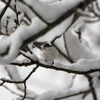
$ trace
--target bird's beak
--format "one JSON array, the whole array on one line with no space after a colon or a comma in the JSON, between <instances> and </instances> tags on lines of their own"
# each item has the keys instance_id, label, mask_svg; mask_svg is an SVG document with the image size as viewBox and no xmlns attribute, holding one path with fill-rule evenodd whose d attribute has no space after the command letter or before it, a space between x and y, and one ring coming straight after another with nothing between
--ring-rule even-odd
<instances>
[{"instance_id":1,"label":"bird's beak","mask_svg":"<svg viewBox=\"0 0 100 100\"><path fill-rule=\"evenodd\" d=\"M41 46L35 45L35 44L33 45L39 49L41 49Z\"/></svg>"}]
</instances>

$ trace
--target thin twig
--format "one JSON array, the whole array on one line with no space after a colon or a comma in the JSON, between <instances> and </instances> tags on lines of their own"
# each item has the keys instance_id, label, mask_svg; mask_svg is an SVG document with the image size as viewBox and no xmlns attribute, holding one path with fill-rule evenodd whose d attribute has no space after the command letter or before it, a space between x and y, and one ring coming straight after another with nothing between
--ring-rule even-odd
<instances>
[{"instance_id":1,"label":"thin twig","mask_svg":"<svg viewBox=\"0 0 100 100\"><path fill-rule=\"evenodd\" d=\"M2 11L0 15L0 20L1 20L6 11L10 4L11 0L9 0L6 5Z\"/></svg>"},{"instance_id":2,"label":"thin twig","mask_svg":"<svg viewBox=\"0 0 100 100\"><path fill-rule=\"evenodd\" d=\"M22 0L19 1L31 9L31 11L35 13L35 15L39 17L44 23L48 24L36 11L29 5L24 1Z\"/></svg>"},{"instance_id":3,"label":"thin twig","mask_svg":"<svg viewBox=\"0 0 100 100\"><path fill-rule=\"evenodd\" d=\"M19 27L20 23L19 25L18 13L16 4L14 5L16 16L16 23ZM15 0L15 4L17 1Z\"/></svg>"},{"instance_id":4,"label":"thin twig","mask_svg":"<svg viewBox=\"0 0 100 100\"><path fill-rule=\"evenodd\" d=\"M27 89L26 84L26 80L24 83L24 95L22 99L23 100L26 98L26 87Z\"/></svg>"},{"instance_id":5,"label":"thin twig","mask_svg":"<svg viewBox=\"0 0 100 100\"><path fill-rule=\"evenodd\" d=\"M73 62L73 61L70 56L67 45L66 41L65 34L63 34L63 37L65 48L68 58L68 59L72 64Z\"/></svg>"},{"instance_id":6,"label":"thin twig","mask_svg":"<svg viewBox=\"0 0 100 100\"><path fill-rule=\"evenodd\" d=\"M34 68L33 69L25 79L24 81L27 81L29 78L33 73L34 71L35 73L36 69L40 66L38 65Z\"/></svg>"},{"instance_id":7,"label":"thin twig","mask_svg":"<svg viewBox=\"0 0 100 100\"><path fill-rule=\"evenodd\" d=\"M32 70L24 80L14 81L16 80L11 80L3 78L0 79L1 82L2 80L2 83L0 85L1 86L5 83L13 83L20 84L24 84L24 95L22 100L24 100L26 97L26 82L33 73L34 72L35 72L38 67L39 67L37 63L37 66L34 68Z\"/></svg>"},{"instance_id":8,"label":"thin twig","mask_svg":"<svg viewBox=\"0 0 100 100\"><path fill-rule=\"evenodd\" d=\"M62 56L70 62L67 56L68 55L65 55L55 44L54 46Z\"/></svg>"},{"instance_id":9,"label":"thin twig","mask_svg":"<svg viewBox=\"0 0 100 100\"><path fill-rule=\"evenodd\" d=\"M31 37L26 40L25 40L24 44L30 43L31 41L35 40L45 34L53 28L57 26L58 25L67 18L74 13L75 13L75 12L78 6L79 7L83 9L90 3L94 1L94 0L93 1L89 0L88 2L87 0L84 2L86 2L85 6L82 2L80 4L73 8L69 10L64 14L60 17L54 22L51 24L47 26L48 27L44 29L40 32Z\"/></svg>"},{"instance_id":10,"label":"thin twig","mask_svg":"<svg viewBox=\"0 0 100 100\"><path fill-rule=\"evenodd\" d=\"M58 98L53 99L55 100L59 100L67 98L74 96L76 96L82 94L83 94L91 91L89 90L85 90L87 91L84 91L77 93L70 95Z\"/></svg>"},{"instance_id":11,"label":"thin twig","mask_svg":"<svg viewBox=\"0 0 100 100\"><path fill-rule=\"evenodd\" d=\"M1 86L6 82L2 81L4 82L0 83L0 87Z\"/></svg>"},{"instance_id":12,"label":"thin twig","mask_svg":"<svg viewBox=\"0 0 100 100\"><path fill-rule=\"evenodd\" d=\"M93 86L92 77L86 74L85 76L86 76L89 82L89 84L93 98L93 100L98 100L97 97L96 92L95 94L95 90Z\"/></svg>"},{"instance_id":13,"label":"thin twig","mask_svg":"<svg viewBox=\"0 0 100 100\"><path fill-rule=\"evenodd\" d=\"M16 12L15 11L14 6L13 8L10 4L9 7L12 11ZM28 14L24 14L24 15L29 21L30 23L31 21L31 19L26 15ZM1 0L2 2L6 4L7 2L5 0Z\"/></svg>"},{"instance_id":14,"label":"thin twig","mask_svg":"<svg viewBox=\"0 0 100 100\"><path fill-rule=\"evenodd\" d=\"M22 55L30 60L31 60L30 64L37 64L42 67L45 68L53 69L66 72L70 73L79 74L83 74L81 75L86 74L88 74L99 71L100 69L100 68L95 69L91 69L87 71L77 71L72 69L62 68L64 67L59 67L54 65L50 65L39 62L39 60L35 60L26 55L22 53ZM12 65L16 65L16 63L11 63ZM65 66L66 65L60 64L61 66ZM19 65L21 65L20 63ZM38 58L37 57L37 59L38 59ZM80 67L81 67L81 66L80 65Z\"/></svg>"},{"instance_id":15,"label":"thin twig","mask_svg":"<svg viewBox=\"0 0 100 100\"><path fill-rule=\"evenodd\" d=\"M27 44L26 47L30 53L30 54L34 54L33 53L28 46Z\"/></svg>"},{"instance_id":16,"label":"thin twig","mask_svg":"<svg viewBox=\"0 0 100 100\"><path fill-rule=\"evenodd\" d=\"M9 18L11 17L7 16L6 27L5 25L6 31L7 36L8 34L8 30Z\"/></svg>"},{"instance_id":17,"label":"thin twig","mask_svg":"<svg viewBox=\"0 0 100 100\"><path fill-rule=\"evenodd\" d=\"M4 88L11 92L11 93L21 97L22 97L24 96L13 91L9 88L7 86L3 85ZM28 96L28 97L25 98L29 99L34 99L32 98Z\"/></svg>"}]
</instances>

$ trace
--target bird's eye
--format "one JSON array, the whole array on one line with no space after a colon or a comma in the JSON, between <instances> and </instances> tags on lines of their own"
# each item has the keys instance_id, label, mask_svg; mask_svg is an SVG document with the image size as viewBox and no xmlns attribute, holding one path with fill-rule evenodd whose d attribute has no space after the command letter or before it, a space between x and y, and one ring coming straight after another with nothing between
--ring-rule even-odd
<instances>
[{"instance_id":1,"label":"bird's eye","mask_svg":"<svg viewBox=\"0 0 100 100\"><path fill-rule=\"evenodd\" d=\"M50 44L46 43L45 45L44 43L44 47L51 47Z\"/></svg>"}]
</instances>

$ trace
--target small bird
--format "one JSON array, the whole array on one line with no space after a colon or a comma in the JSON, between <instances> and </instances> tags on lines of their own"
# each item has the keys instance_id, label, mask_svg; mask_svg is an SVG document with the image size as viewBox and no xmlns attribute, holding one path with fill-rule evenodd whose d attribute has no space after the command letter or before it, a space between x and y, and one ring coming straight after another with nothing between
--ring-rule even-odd
<instances>
[{"instance_id":1,"label":"small bird","mask_svg":"<svg viewBox=\"0 0 100 100\"><path fill-rule=\"evenodd\" d=\"M48 61L52 61L52 64L54 64L54 60L55 60L58 54L58 53L57 49L50 43L48 42L46 43L41 46L34 45L36 46L36 47L40 49L40 56L47 62Z\"/></svg>"}]
</instances>

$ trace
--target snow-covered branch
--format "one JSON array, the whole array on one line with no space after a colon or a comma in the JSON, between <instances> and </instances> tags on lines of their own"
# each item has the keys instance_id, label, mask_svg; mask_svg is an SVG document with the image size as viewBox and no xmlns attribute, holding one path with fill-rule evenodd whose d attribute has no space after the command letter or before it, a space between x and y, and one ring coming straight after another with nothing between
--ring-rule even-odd
<instances>
[{"instance_id":1,"label":"snow-covered branch","mask_svg":"<svg viewBox=\"0 0 100 100\"><path fill-rule=\"evenodd\" d=\"M40 99L47 100L59 100L65 98L67 98L71 96L77 94L75 95L87 92L89 90L88 87L84 87L84 88L77 89L73 90L74 89L65 90L55 91L57 90L53 91L49 91L44 93L39 96L38 97L36 100L42 100Z\"/></svg>"},{"instance_id":2,"label":"snow-covered branch","mask_svg":"<svg viewBox=\"0 0 100 100\"><path fill-rule=\"evenodd\" d=\"M8 49L8 53L9 51L8 55L4 56L5 57L0 57L0 63L3 63L1 64L5 63L9 63L10 62L17 57L19 50L22 46L23 44L27 39L32 37L33 35L33 37L42 30L48 26L42 22L37 18L33 18L31 26L22 25L19 27L17 29L13 34L8 37L6 37L6 39L0 41L0 54L4 54Z\"/></svg>"},{"instance_id":3,"label":"snow-covered branch","mask_svg":"<svg viewBox=\"0 0 100 100\"><path fill-rule=\"evenodd\" d=\"M58 62L56 62L52 65L48 63L42 59L39 58L34 54L31 55L27 54L26 53L21 51L22 55L23 55L27 58L29 58L22 61L18 61L18 60L13 62L13 63L10 64L16 65L25 66L33 64L37 64L42 67L46 68L53 69L61 71L64 71L69 73L82 74L87 74L95 72L100 70L100 65L99 67L100 61L99 57L98 59L91 59L89 60L85 59L81 59L76 62L77 63L69 64L65 65Z\"/></svg>"},{"instance_id":4,"label":"snow-covered branch","mask_svg":"<svg viewBox=\"0 0 100 100\"><path fill-rule=\"evenodd\" d=\"M34 0L32 4L34 4L33 7L33 8L37 10L37 13L39 10L40 15L42 16L41 14L46 15L47 15L47 20L50 19L51 21L51 19L55 20L51 22L53 22L52 25L47 26L46 24L39 19L38 18L34 18L32 21L32 22L31 26L27 26L23 25L19 26L17 30L10 36L8 37L4 40L0 42L1 43L0 46L0 54L3 55L6 53L4 52L9 52L8 55L4 56L5 57L0 57L0 63L2 63L2 64L11 62L14 58L15 59L18 54L19 50L22 46L22 45L30 42L33 41L39 37L43 35L51 29L55 27L56 25L60 24L63 20L67 18L72 14L75 12L75 8L80 5L82 1L85 2L87 2L88 5L90 2L82 0L77 0L73 2L73 0L69 1L63 0L61 2L57 2L57 4L54 3L54 6L53 4L49 5L43 4L44 3L37 1L39 0ZM52 13L53 12L54 14L50 14L50 18L49 19L48 15L50 12ZM68 6L68 7L65 5L72 5L72 6ZM43 12L47 12L48 14L43 14L45 13ZM43 8L47 7L47 9L45 9ZM40 9L41 11L42 13L40 13ZM63 17L63 18L61 17L62 15ZM44 19L46 19L45 16ZM40 6L41 4L41 8ZM69 7L69 9L67 8ZM58 9L59 7L59 11ZM53 19L52 17L53 15Z\"/></svg>"},{"instance_id":5,"label":"snow-covered branch","mask_svg":"<svg viewBox=\"0 0 100 100\"><path fill-rule=\"evenodd\" d=\"M92 2L88 0L89 1L85 0L72 0L68 1L64 0L58 1L51 4L46 5L48 4L42 2L38 0L32 0L34 1L28 0L30 1L26 1L29 6L31 6L31 7L38 16L42 17L42 19L46 21L48 23L52 23L56 21L58 19L63 17L61 16L65 17L63 16L67 16L67 17L71 15L77 8L78 6L79 8L79 5L85 2L86 2L86 5L85 6L89 4L88 3ZM81 7L81 9L83 5L84 6L84 3Z\"/></svg>"}]
</instances>

